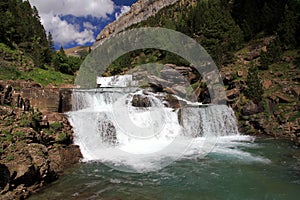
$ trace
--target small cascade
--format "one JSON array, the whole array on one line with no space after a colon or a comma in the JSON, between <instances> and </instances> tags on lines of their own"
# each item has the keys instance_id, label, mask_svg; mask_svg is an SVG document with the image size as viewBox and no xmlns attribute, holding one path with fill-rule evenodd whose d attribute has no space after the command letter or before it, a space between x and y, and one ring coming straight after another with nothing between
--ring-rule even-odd
<instances>
[{"instance_id":1,"label":"small cascade","mask_svg":"<svg viewBox=\"0 0 300 200\"><path fill-rule=\"evenodd\" d=\"M178 158L186 153L189 154L189 147L193 147L193 152L199 155L207 153L212 149L218 139L225 136L239 136L234 113L231 108L225 105L204 105L191 103L186 106L176 110L166 107L164 102L156 94L142 91L136 88L99 88L91 90L73 90L73 111L69 113L69 118L75 133L75 143L79 145L85 161L99 161L112 164L115 166L125 165L135 169L154 168L158 165L161 166L167 165L170 161ZM137 99L145 103L133 103Z\"/></svg>"},{"instance_id":2,"label":"small cascade","mask_svg":"<svg viewBox=\"0 0 300 200\"><path fill-rule=\"evenodd\" d=\"M236 122L236 119L233 110L229 107L225 105L211 105L209 106L200 108L198 107L186 107L181 109L181 122L183 129L183 133L185 136L200 137L210 136L217 137L235 135L239 134Z\"/></svg>"}]
</instances>

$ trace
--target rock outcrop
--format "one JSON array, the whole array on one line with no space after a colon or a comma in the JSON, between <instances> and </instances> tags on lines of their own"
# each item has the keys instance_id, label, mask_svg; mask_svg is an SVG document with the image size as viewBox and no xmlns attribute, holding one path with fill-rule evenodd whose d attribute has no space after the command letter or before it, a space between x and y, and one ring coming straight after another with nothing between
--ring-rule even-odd
<instances>
[{"instance_id":1,"label":"rock outcrop","mask_svg":"<svg viewBox=\"0 0 300 200\"><path fill-rule=\"evenodd\" d=\"M20 80L16 81L6 81L0 80L0 105L8 105L15 106L21 108L25 111L28 111L29 107L37 108L42 112L59 112L63 113L72 110L71 99L72 91L71 89L73 85L65 85L64 88L51 87L51 86L42 87L40 84L28 81L24 81Z\"/></svg>"},{"instance_id":2,"label":"rock outcrop","mask_svg":"<svg viewBox=\"0 0 300 200\"><path fill-rule=\"evenodd\" d=\"M139 0L139 1L132 5L130 11L126 13L121 16L115 21L106 26L100 33L96 38L96 42L93 46L93 48L96 48L103 40L112 36L124 30L134 24L136 24L140 22L145 20L151 16L155 14L160 10L165 7L171 5L175 3L180 0Z\"/></svg>"},{"instance_id":3,"label":"rock outcrop","mask_svg":"<svg viewBox=\"0 0 300 200\"><path fill-rule=\"evenodd\" d=\"M0 108L0 191L1 199L25 199L41 187L57 179L59 175L65 168L77 163L82 156L78 146L73 145L73 133L72 128L65 115L57 112L60 104L59 90L47 90L39 85L31 82L17 81L0 81L0 97L1 101ZM43 113L38 110L38 108L44 111ZM53 97L47 101L47 97Z\"/></svg>"}]
</instances>

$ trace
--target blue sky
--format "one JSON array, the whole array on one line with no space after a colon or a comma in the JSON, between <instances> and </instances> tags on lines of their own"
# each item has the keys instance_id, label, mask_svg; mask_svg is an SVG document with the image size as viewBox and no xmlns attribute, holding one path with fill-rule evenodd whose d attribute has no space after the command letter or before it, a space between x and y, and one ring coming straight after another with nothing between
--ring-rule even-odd
<instances>
[{"instance_id":1,"label":"blue sky","mask_svg":"<svg viewBox=\"0 0 300 200\"><path fill-rule=\"evenodd\" d=\"M29 0L32 6L36 6L39 12L41 19L41 21L47 32L51 32L55 43L55 47L58 48L61 46L68 48L76 46L91 45L95 42L95 39L99 32L109 23L115 20L119 16L129 10L129 6L136 2L138 0Z\"/></svg>"}]
</instances>

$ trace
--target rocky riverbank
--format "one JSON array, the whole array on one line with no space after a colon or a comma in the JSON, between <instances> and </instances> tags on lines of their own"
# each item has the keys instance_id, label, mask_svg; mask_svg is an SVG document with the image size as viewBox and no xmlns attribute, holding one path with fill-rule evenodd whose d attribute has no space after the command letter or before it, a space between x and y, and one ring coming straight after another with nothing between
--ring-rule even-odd
<instances>
[{"instance_id":1,"label":"rocky riverbank","mask_svg":"<svg viewBox=\"0 0 300 200\"><path fill-rule=\"evenodd\" d=\"M73 145L73 132L67 118L64 114L57 112L67 108L61 105L66 105L63 100L63 94L56 88L44 88L35 83L22 81L0 81L0 88L0 149L0 189L1 199L25 199L40 188L52 182L57 179L64 169L73 165L82 157L78 146Z\"/></svg>"}]
</instances>

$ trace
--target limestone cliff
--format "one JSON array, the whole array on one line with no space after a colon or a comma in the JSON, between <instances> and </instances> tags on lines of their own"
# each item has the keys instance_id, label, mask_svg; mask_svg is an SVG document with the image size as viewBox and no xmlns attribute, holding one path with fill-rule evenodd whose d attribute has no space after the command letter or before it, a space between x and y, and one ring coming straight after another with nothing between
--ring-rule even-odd
<instances>
[{"instance_id":1,"label":"limestone cliff","mask_svg":"<svg viewBox=\"0 0 300 200\"><path fill-rule=\"evenodd\" d=\"M96 38L96 41L92 48L94 48L104 40L104 39L114 35L124 30L128 27L132 25L140 22L155 14L160 10L165 7L171 5L175 3L180 0L139 0L139 1L132 5L130 11L126 13L121 16L115 21L105 27Z\"/></svg>"}]
</instances>

